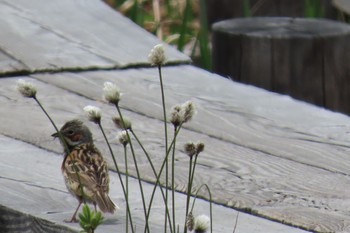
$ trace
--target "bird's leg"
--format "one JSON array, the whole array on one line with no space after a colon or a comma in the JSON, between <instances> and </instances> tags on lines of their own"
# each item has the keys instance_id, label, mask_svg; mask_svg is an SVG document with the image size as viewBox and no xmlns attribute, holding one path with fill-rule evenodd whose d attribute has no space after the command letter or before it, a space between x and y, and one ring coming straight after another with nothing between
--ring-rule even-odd
<instances>
[{"instance_id":1,"label":"bird's leg","mask_svg":"<svg viewBox=\"0 0 350 233\"><path fill-rule=\"evenodd\" d=\"M76 215L83 201L82 202L82 198L81 200L80 198L78 206L75 211L71 219L72 220L65 220L65 222L71 222L69 223L76 222L77 222Z\"/></svg>"}]
</instances>

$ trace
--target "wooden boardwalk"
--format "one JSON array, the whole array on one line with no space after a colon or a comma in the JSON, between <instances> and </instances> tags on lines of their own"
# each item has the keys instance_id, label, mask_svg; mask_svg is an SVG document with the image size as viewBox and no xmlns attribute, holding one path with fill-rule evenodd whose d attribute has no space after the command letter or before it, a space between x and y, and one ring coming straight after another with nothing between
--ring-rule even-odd
<instances>
[{"instance_id":1,"label":"wooden boardwalk","mask_svg":"<svg viewBox=\"0 0 350 233\"><path fill-rule=\"evenodd\" d=\"M163 155L162 114L157 69L148 67L147 56L151 48L160 41L97 0L51 0L0 0L0 90L0 159L0 208L0 225L15 210L46 220L34 220L27 215L21 217L28 223L42 227L31 232L49 232L41 229L57 228L66 233L78 228L77 224L65 224L61 221L71 215L77 202L66 190L60 172L61 146L49 136L55 131L33 100L22 98L15 90L16 81L20 78L33 82L39 90L37 95L59 126L73 118L85 118L82 108L87 105L96 105L103 110L102 124L112 142L117 132L109 118L117 113L115 109L101 101L103 82L110 81L117 83L123 94L121 104L125 115L132 119L134 129L144 143L155 161L160 161ZM237 83L189 65L189 58L168 46L166 50L170 65L163 69L167 108L191 99L197 106L197 115L179 135L178 145L191 141L203 140L207 149L199 156L195 185L208 184L211 189L215 203L214 232L232 232L236 212L233 208L262 217L317 232L350 232L350 152L350 120L348 116L326 110L280 95L257 88ZM237 232L304 232L298 229L246 214L240 214ZM179 192L185 191L188 159L179 146L176 161L176 187ZM115 215L109 215L99 232L123 232L125 215L123 210ZM116 175L112 174L111 196L122 209L125 205ZM143 180L153 182L154 178L145 157L138 156ZM93 132L96 143L110 161L107 148L97 127L91 123L87 123ZM143 223L140 199L136 191L131 202L136 213L138 226L142 227ZM160 232L162 221L153 219L154 232ZM122 147L113 142L113 148L117 154L122 154ZM198 208L202 211L208 204L203 201ZM159 205L157 215L162 215L163 208ZM179 204L185 195L178 193ZM123 165L123 155L116 158ZM143 154L140 148L136 148L137 154ZM183 202L177 211L183 211ZM131 169L131 174L136 175L135 170Z\"/></svg>"}]
</instances>

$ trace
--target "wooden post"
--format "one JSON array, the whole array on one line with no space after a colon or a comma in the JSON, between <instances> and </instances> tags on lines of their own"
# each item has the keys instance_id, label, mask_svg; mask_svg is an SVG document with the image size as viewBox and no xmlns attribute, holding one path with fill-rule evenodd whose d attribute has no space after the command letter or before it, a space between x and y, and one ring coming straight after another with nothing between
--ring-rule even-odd
<instances>
[{"instance_id":1,"label":"wooden post","mask_svg":"<svg viewBox=\"0 0 350 233\"><path fill-rule=\"evenodd\" d=\"M213 71L234 80L258 86L273 91L290 95L298 99L303 100L341 112L350 113L350 74L349 70L350 64L350 27L346 24L324 19L313 19L278 17L258 17L254 18L242 18L223 21L213 25Z\"/></svg>"}]
</instances>

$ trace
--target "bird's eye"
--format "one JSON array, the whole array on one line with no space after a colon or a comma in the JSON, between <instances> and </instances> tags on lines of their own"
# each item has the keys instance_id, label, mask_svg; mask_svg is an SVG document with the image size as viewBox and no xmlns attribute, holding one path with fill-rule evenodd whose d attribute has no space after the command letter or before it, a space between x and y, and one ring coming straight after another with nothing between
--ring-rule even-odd
<instances>
[{"instance_id":1,"label":"bird's eye","mask_svg":"<svg viewBox=\"0 0 350 233\"><path fill-rule=\"evenodd\" d=\"M74 133L74 131L72 130L70 130L68 131L67 132L68 135L73 135Z\"/></svg>"}]
</instances>

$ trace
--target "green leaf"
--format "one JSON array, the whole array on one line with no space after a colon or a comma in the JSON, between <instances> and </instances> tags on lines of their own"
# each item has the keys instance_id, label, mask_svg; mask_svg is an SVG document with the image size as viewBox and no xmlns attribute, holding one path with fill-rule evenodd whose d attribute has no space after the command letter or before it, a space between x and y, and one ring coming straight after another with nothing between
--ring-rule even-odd
<instances>
[{"instance_id":1,"label":"green leaf","mask_svg":"<svg viewBox=\"0 0 350 233\"><path fill-rule=\"evenodd\" d=\"M83 213L87 220L90 220L91 218L91 212L90 207L86 204L84 204L83 209Z\"/></svg>"},{"instance_id":2,"label":"green leaf","mask_svg":"<svg viewBox=\"0 0 350 233\"><path fill-rule=\"evenodd\" d=\"M79 221L82 223L87 223L90 221L85 217L86 216L81 213L79 213Z\"/></svg>"}]
</instances>

